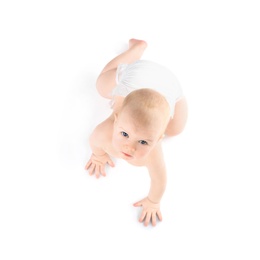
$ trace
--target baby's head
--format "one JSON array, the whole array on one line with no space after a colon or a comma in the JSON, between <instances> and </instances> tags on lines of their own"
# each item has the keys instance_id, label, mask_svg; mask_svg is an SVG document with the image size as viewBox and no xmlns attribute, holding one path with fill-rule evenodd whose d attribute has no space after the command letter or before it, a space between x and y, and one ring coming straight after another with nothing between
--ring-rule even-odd
<instances>
[{"instance_id":1,"label":"baby's head","mask_svg":"<svg viewBox=\"0 0 260 260\"><path fill-rule=\"evenodd\" d=\"M115 118L113 141L114 147L122 153L125 159L138 158L142 158L149 154L149 153L163 136L170 118L170 107L166 99L159 93L151 89L140 89L132 92L125 98L122 106Z\"/></svg>"},{"instance_id":2,"label":"baby's head","mask_svg":"<svg viewBox=\"0 0 260 260\"><path fill-rule=\"evenodd\" d=\"M164 133L166 127L169 121L170 117L170 107L165 97L156 91L151 89L140 89L132 92L125 98L121 109L119 113L127 112L128 116L130 116L133 120L137 127L143 127L147 129L154 127L162 133Z\"/></svg>"}]
</instances>

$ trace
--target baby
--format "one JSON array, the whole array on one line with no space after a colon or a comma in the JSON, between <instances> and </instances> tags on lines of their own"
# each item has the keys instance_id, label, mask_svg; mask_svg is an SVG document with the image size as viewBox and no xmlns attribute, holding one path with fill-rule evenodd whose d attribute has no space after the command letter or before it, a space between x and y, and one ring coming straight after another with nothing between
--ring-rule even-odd
<instances>
[{"instance_id":1,"label":"baby","mask_svg":"<svg viewBox=\"0 0 260 260\"><path fill-rule=\"evenodd\" d=\"M106 177L105 168L106 163L114 168L114 164L110 157L121 158L125 160L129 163L136 166L146 166L148 170L151 180L150 189L148 195L140 201L135 203L134 206L142 206L142 212L139 220L146 226L151 222L155 227L157 219L162 220L162 215L160 209L160 202L166 187L166 170L161 145L161 141L165 135L170 136L174 136L180 133L184 128L187 118L187 105L178 81L172 73L164 67L152 62L139 60L148 44L144 41L135 39L131 39L127 50L110 61L103 69L98 78L96 83L98 92L105 98L111 99L113 112L109 117L95 128L89 139L92 151L92 155L85 167L92 176L94 173L97 178L101 175Z\"/></svg>"}]
</instances>

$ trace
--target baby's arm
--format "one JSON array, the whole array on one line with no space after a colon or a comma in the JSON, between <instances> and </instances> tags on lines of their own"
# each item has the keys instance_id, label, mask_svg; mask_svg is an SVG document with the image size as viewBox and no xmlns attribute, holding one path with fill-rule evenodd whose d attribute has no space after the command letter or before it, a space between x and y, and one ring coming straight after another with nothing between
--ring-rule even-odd
<instances>
[{"instance_id":1,"label":"baby's arm","mask_svg":"<svg viewBox=\"0 0 260 260\"><path fill-rule=\"evenodd\" d=\"M106 176L105 170L105 166L107 163L112 167L114 167L114 164L107 153L104 150L102 146L106 143L106 139L107 139L105 135L107 134L107 120L106 120L95 128L89 139L89 143L92 150L92 154L88 162L85 167L86 171L87 169L90 175L95 174L95 175L98 179L100 175Z\"/></svg>"},{"instance_id":2,"label":"baby's arm","mask_svg":"<svg viewBox=\"0 0 260 260\"><path fill-rule=\"evenodd\" d=\"M157 225L156 224L156 216L158 216L159 220L162 221L162 216L160 210L160 202L165 190L167 181L166 170L162 151L160 143L155 149L150 156L149 160L146 165L150 175L151 180L150 189L147 197L140 201L134 204L134 206L142 206L143 208L139 221L142 222L144 221L145 226L147 226L151 220L153 226Z\"/></svg>"}]
</instances>

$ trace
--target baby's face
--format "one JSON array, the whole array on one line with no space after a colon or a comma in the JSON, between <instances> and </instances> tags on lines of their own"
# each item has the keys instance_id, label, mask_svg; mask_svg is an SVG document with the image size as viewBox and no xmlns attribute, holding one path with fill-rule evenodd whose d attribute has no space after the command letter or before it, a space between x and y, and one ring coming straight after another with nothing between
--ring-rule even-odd
<instances>
[{"instance_id":1,"label":"baby's face","mask_svg":"<svg viewBox=\"0 0 260 260\"><path fill-rule=\"evenodd\" d=\"M156 145L160 139L161 135L161 130L160 125L158 122L154 122L151 127L140 126L136 125L134 120L127 111L122 111L115 119L113 137L112 143L114 147L121 155L123 159L127 160L140 159L144 159Z\"/></svg>"}]
</instances>

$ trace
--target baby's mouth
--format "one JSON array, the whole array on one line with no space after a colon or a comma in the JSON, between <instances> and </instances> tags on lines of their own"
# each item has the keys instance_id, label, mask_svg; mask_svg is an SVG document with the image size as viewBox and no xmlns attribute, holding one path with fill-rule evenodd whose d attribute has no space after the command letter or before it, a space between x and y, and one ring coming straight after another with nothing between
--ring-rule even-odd
<instances>
[{"instance_id":1,"label":"baby's mouth","mask_svg":"<svg viewBox=\"0 0 260 260\"><path fill-rule=\"evenodd\" d=\"M129 158L132 158L133 156L129 154L122 152L123 155Z\"/></svg>"}]
</instances>

